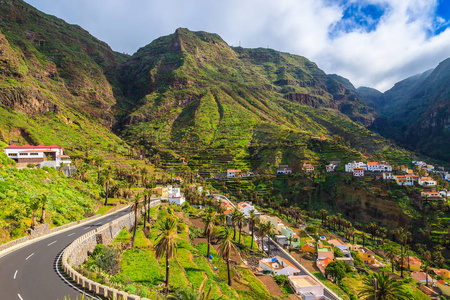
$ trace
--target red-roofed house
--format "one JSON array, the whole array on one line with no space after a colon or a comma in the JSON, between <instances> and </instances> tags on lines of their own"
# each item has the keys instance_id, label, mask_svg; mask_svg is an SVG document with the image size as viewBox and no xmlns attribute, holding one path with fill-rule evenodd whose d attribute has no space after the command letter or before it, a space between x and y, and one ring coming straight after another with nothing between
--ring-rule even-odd
<instances>
[{"instance_id":1,"label":"red-roofed house","mask_svg":"<svg viewBox=\"0 0 450 300\"><path fill-rule=\"evenodd\" d=\"M317 259L316 264L319 269L321 272L324 277L325 275L325 269L328 265L330 263L334 260L328 257L327 258L321 259Z\"/></svg>"},{"instance_id":2,"label":"red-roofed house","mask_svg":"<svg viewBox=\"0 0 450 300\"><path fill-rule=\"evenodd\" d=\"M314 170L314 166L313 166L310 164L304 164L302 168L302 170L306 171L307 173L315 171Z\"/></svg>"},{"instance_id":3,"label":"red-roofed house","mask_svg":"<svg viewBox=\"0 0 450 300\"><path fill-rule=\"evenodd\" d=\"M434 283L435 280L429 275L424 272L412 272L411 275L412 278L422 283L426 283L426 279L428 276L428 283L430 284Z\"/></svg>"},{"instance_id":4,"label":"red-roofed house","mask_svg":"<svg viewBox=\"0 0 450 300\"><path fill-rule=\"evenodd\" d=\"M21 146L14 144L11 145L6 147L5 146L4 151L7 156L12 159L19 163L40 163L46 161L55 161L58 166L60 163L64 163L69 166L71 162L69 156L64 154L62 147L57 145L52 145L48 146L42 145L34 146L28 145Z\"/></svg>"},{"instance_id":5,"label":"red-roofed house","mask_svg":"<svg viewBox=\"0 0 450 300\"><path fill-rule=\"evenodd\" d=\"M441 291L445 296L450 296L450 285L442 280L438 280L436 283L436 285Z\"/></svg>"},{"instance_id":6,"label":"red-roofed house","mask_svg":"<svg viewBox=\"0 0 450 300\"><path fill-rule=\"evenodd\" d=\"M239 174L240 176L241 170L229 169L228 169L227 172L227 178L233 178L238 177Z\"/></svg>"}]
</instances>

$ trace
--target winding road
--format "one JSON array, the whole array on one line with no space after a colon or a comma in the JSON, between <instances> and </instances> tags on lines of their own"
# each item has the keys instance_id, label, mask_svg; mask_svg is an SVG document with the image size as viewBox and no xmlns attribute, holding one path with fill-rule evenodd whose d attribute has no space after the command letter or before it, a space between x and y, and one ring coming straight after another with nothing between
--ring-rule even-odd
<instances>
[{"instance_id":1,"label":"winding road","mask_svg":"<svg viewBox=\"0 0 450 300\"><path fill-rule=\"evenodd\" d=\"M130 212L130 208L127 208L91 221L87 223L66 229L32 243L0 257L0 299L5 300L63 300L67 295L72 300L79 298L83 291L71 284L71 280L67 278L60 268L60 256L63 250L73 241L87 232L103 225Z\"/></svg>"}]
</instances>

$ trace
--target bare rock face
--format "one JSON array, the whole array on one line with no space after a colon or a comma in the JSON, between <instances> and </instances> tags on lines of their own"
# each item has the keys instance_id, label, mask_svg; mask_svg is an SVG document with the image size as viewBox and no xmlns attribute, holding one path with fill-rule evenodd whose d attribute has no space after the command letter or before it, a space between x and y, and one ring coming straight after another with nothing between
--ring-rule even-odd
<instances>
[{"instance_id":1,"label":"bare rock face","mask_svg":"<svg viewBox=\"0 0 450 300\"><path fill-rule=\"evenodd\" d=\"M58 106L52 103L47 97L43 95L40 91L30 87L22 87L8 87L0 88L0 105L10 109L22 111L28 114L37 114L49 112L58 112Z\"/></svg>"},{"instance_id":2,"label":"bare rock face","mask_svg":"<svg viewBox=\"0 0 450 300\"><path fill-rule=\"evenodd\" d=\"M0 75L16 77L20 77L19 68L19 63L17 57L14 55L12 50L7 40L4 35L0 33Z\"/></svg>"}]
</instances>

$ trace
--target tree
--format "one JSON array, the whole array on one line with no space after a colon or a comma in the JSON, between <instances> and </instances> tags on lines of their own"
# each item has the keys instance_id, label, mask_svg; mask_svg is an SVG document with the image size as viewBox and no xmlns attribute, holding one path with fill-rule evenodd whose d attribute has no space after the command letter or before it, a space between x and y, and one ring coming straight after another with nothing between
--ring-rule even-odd
<instances>
[{"instance_id":1,"label":"tree","mask_svg":"<svg viewBox=\"0 0 450 300\"><path fill-rule=\"evenodd\" d=\"M387 248L385 251L386 258L387 257L391 263L392 271L393 274L394 272L394 263L396 255L395 250L391 247Z\"/></svg>"},{"instance_id":2,"label":"tree","mask_svg":"<svg viewBox=\"0 0 450 300\"><path fill-rule=\"evenodd\" d=\"M175 293L167 297L167 299L174 300L210 300L211 298L212 285L210 285L208 290L206 292L205 289L207 279L206 276L199 288L197 292L193 286L189 289L184 288L175 290ZM222 298L221 296L219 299Z\"/></svg>"},{"instance_id":3,"label":"tree","mask_svg":"<svg viewBox=\"0 0 450 300\"><path fill-rule=\"evenodd\" d=\"M428 275L429 265L429 261L431 257L431 255L430 251L425 251L424 253L424 257L426 261L426 263L424 269L426 277L426 286L428 286Z\"/></svg>"},{"instance_id":4,"label":"tree","mask_svg":"<svg viewBox=\"0 0 450 300\"><path fill-rule=\"evenodd\" d=\"M108 199L110 195L111 188L114 184L115 183L111 173L109 170L105 170L102 179L105 190L105 200L104 204L106 207Z\"/></svg>"},{"instance_id":5,"label":"tree","mask_svg":"<svg viewBox=\"0 0 450 300\"><path fill-rule=\"evenodd\" d=\"M226 260L227 265L228 279L228 285L231 286L232 284L231 279L230 266L229 262L231 253L233 250L237 251L235 244L232 241L232 236L231 238L232 233L230 229L228 227L224 227L218 235L219 251L218 250L220 256L225 260Z\"/></svg>"},{"instance_id":6,"label":"tree","mask_svg":"<svg viewBox=\"0 0 450 300\"><path fill-rule=\"evenodd\" d=\"M32 211L31 226L31 227L33 230L36 226L36 213L40 206L40 200L37 198L32 198L30 203L29 206Z\"/></svg>"},{"instance_id":7,"label":"tree","mask_svg":"<svg viewBox=\"0 0 450 300\"><path fill-rule=\"evenodd\" d=\"M206 256L209 260L210 254L210 247L211 243L210 242L213 231L216 218L215 212L205 212L202 217L202 220L204 224L204 234L207 239L208 246L207 249L207 256Z\"/></svg>"},{"instance_id":8,"label":"tree","mask_svg":"<svg viewBox=\"0 0 450 300\"><path fill-rule=\"evenodd\" d=\"M342 279L346 276L346 272L344 267L341 263L337 262L330 262L325 269L325 276L328 277L328 276L333 277L335 282Z\"/></svg>"},{"instance_id":9,"label":"tree","mask_svg":"<svg viewBox=\"0 0 450 300\"><path fill-rule=\"evenodd\" d=\"M104 162L103 158L99 156L94 158L94 164L97 168L97 173L98 175L97 180L98 184L100 182L101 172L101 167L103 166Z\"/></svg>"},{"instance_id":10,"label":"tree","mask_svg":"<svg viewBox=\"0 0 450 300\"><path fill-rule=\"evenodd\" d=\"M364 278L362 282L364 285L360 290L358 294L359 297L364 300L371 300L375 298L374 279L377 279L376 300L406 300L414 298L404 290L402 281L398 281L394 278L390 278L388 273L383 272L381 273L372 273L368 276Z\"/></svg>"},{"instance_id":11,"label":"tree","mask_svg":"<svg viewBox=\"0 0 450 300\"><path fill-rule=\"evenodd\" d=\"M239 243L241 243L241 235L242 229L245 223L245 217L244 213L240 212L239 213L237 216L237 219L236 219L239 230Z\"/></svg>"},{"instance_id":12,"label":"tree","mask_svg":"<svg viewBox=\"0 0 450 300\"><path fill-rule=\"evenodd\" d=\"M138 219L139 209L141 205L141 194L139 194L135 196L133 204L132 209L134 212L134 216L135 222L134 220L133 235L131 241L131 247L134 248L134 243L137 229L138 223Z\"/></svg>"},{"instance_id":13,"label":"tree","mask_svg":"<svg viewBox=\"0 0 450 300\"><path fill-rule=\"evenodd\" d=\"M236 228L237 220L239 216L239 212L240 213L238 209L236 208L232 211L231 215L231 219L233 226L234 231L233 240L235 240L236 236Z\"/></svg>"},{"instance_id":14,"label":"tree","mask_svg":"<svg viewBox=\"0 0 450 300\"><path fill-rule=\"evenodd\" d=\"M177 221L173 217L169 216L160 224L158 229L159 231L156 244L154 248L155 250L155 254L157 261L161 257L166 256L166 283L165 281L167 291L168 293L169 287L169 278L170 274L169 261L174 255L176 248L175 240L177 233Z\"/></svg>"},{"instance_id":15,"label":"tree","mask_svg":"<svg viewBox=\"0 0 450 300\"><path fill-rule=\"evenodd\" d=\"M38 197L40 198L38 198L42 206L42 211L41 218L39 222L39 223L43 224L45 222L46 204L48 200L48 198L46 194L43 194Z\"/></svg>"},{"instance_id":16,"label":"tree","mask_svg":"<svg viewBox=\"0 0 450 300\"><path fill-rule=\"evenodd\" d=\"M289 243L289 250L290 250L292 246L292 241L293 243L294 239L293 235L289 235L287 239L287 240Z\"/></svg>"},{"instance_id":17,"label":"tree","mask_svg":"<svg viewBox=\"0 0 450 300\"><path fill-rule=\"evenodd\" d=\"M259 222L259 218L255 215L255 211L254 210L250 210L249 214L249 218L248 219L250 223L252 234L251 249L253 249L254 237L254 233L256 224Z\"/></svg>"}]
</instances>

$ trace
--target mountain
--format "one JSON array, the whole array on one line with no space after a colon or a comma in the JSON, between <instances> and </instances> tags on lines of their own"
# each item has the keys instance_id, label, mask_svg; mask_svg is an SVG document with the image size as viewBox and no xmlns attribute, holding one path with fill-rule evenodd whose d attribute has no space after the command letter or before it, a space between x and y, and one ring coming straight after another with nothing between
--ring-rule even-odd
<instances>
[{"instance_id":1,"label":"mountain","mask_svg":"<svg viewBox=\"0 0 450 300\"><path fill-rule=\"evenodd\" d=\"M332 76L328 76L313 63L304 57L262 48L254 49L231 47L217 35L204 32L193 32L179 27L174 34L158 38L150 44L140 49L122 64L120 80L124 95L136 104L131 113L123 116L119 128L121 135L128 139L138 140L143 146L165 152L168 158L192 156L202 165L220 162L226 165L239 164L242 159L252 161L252 168L262 168L277 161L284 161L290 154L299 163L306 155L301 147L297 147L295 155L286 153L277 143L297 143L304 146L313 134L335 135L352 141L354 147L370 149L376 151L382 148L378 142L366 141L366 145L361 141L371 135L364 127L372 122L374 110L363 103L356 94ZM260 150L270 145L274 150L261 155Z\"/></svg>"},{"instance_id":2,"label":"mountain","mask_svg":"<svg viewBox=\"0 0 450 300\"><path fill-rule=\"evenodd\" d=\"M120 108L117 99L123 99L117 77L121 63L125 60L126 56L115 52L105 43L100 41L78 26L69 24L55 17L44 14L21 0L6 0L0 2L0 120L0 139L7 143L13 142L37 144L42 143L58 143L76 152L83 151L87 142L97 148L107 150L113 145L121 145L121 140L108 129L114 122Z\"/></svg>"},{"instance_id":3,"label":"mountain","mask_svg":"<svg viewBox=\"0 0 450 300\"><path fill-rule=\"evenodd\" d=\"M450 154L448 150L450 146L450 58L442 62L434 69L408 78L395 84L393 88L385 92L381 98L370 98L377 105L373 106L380 114L370 128L389 138L394 139L404 146L416 151L444 161L450 162ZM371 103L366 100L367 105Z\"/></svg>"}]
</instances>

